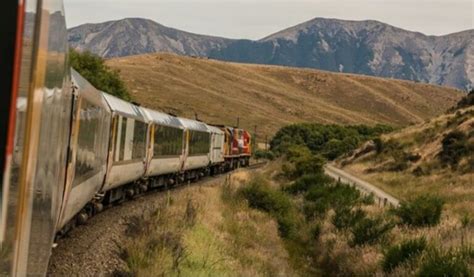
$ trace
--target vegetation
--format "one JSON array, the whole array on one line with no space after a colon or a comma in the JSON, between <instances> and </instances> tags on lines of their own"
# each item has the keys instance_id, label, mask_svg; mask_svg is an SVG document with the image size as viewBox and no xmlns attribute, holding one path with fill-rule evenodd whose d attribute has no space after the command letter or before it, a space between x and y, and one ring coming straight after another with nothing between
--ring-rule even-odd
<instances>
[{"instance_id":1,"label":"vegetation","mask_svg":"<svg viewBox=\"0 0 474 277\"><path fill-rule=\"evenodd\" d=\"M405 240L398 244L391 247L384 253L384 257L382 265L384 272L389 273L393 271L397 267L420 256L427 246L427 242L425 237L419 237L421 238L409 239Z\"/></svg>"},{"instance_id":2,"label":"vegetation","mask_svg":"<svg viewBox=\"0 0 474 277\"><path fill-rule=\"evenodd\" d=\"M461 99L458 103L455 109L456 110L472 106L474 106L474 89L471 89L467 96Z\"/></svg>"},{"instance_id":3,"label":"vegetation","mask_svg":"<svg viewBox=\"0 0 474 277\"><path fill-rule=\"evenodd\" d=\"M450 165L452 167L456 167L459 163L462 158L468 155L474 151L474 145L468 145L468 136L464 133L460 131L452 131L445 136L442 141L442 149L440 153L439 152L439 157L442 163L446 165Z\"/></svg>"},{"instance_id":4,"label":"vegetation","mask_svg":"<svg viewBox=\"0 0 474 277\"><path fill-rule=\"evenodd\" d=\"M290 125L279 130L271 141L271 148L275 153L282 154L290 153L295 146L304 146L313 154L318 154L329 160L333 160L344 154L354 150L359 146L361 142L373 139L384 133L393 131L393 128L385 125L377 125L373 127L369 127L364 125L349 126L329 125L303 123Z\"/></svg>"},{"instance_id":5,"label":"vegetation","mask_svg":"<svg viewBox=\"0 0 474 277\"><path fill-rule=\"evenodd\" d=\"M395 213L401 218L402 222L408 225L419 227L428 226L433 226L439 223L443 209L444 202L441 198L433 196L427 195L422 195L417 197L411 201L405 201L401 203L399 207L395 209Z\"/></svg>"},{"instance_id":6,"label":"vegetation","mask_svg":"<svg viewBox=\"0 0 474 277\"><path fill-rule=\"evenodd\" d=\"M241 189L240 192L248 202L250 207L262 210L269 213L276 218L279 226L279 230L282 237L289 237L294 233L295 225L294 214L292 210L292 203L288 196L282 192L277 190L271 189L268 183L261 177L256 177L249 184Z\"/></svg>"},{"instance_id":7,"label":"vegetation","mask_svg":"<svg viewBox=\"0 0 474 277\"><path fill-rule=\"evenodd\" d=\"M381 217L374 218L362 218L351 230L353 237L350 243L351 246L355 246L367 244L374 244L379 242L384 239L386 235L394 226L391 222L387 222Z\"/></svg>"},{"instance_id":8,"label":"vegetation","mask_svg":"<svg viewBox=\"0 0 474 277\"><path fill-rule=\"evenodd\" d=\"M259 149L255 151L253 155L254 155L254 158L259 159L274 160L275 158L275 156L273 152L271 151L267 151Z\"/></svg>"},{"instance_id":9,"label":"vegetation","mask_svg":"<svg viewBox=\"0 0 474 277\"><path fill-rule=\"evenodd\" d=\"M420 267L418 274L420 276L466 276L464 277L472 276L472 272L470 272L469 266L469 262L474 262L474 253L472 248L466 247L457 249L453 248L446 250L441 249L433 247L429 250Z\"/></svg>"},{"instance_id":10,"label":"vegetation","mask_svg":"<svg viewBox=\"0 0 474 277\"><path fill-rule=\"evenodd\" d=\"M131 99L130 95L123 81L122 81L118 70L115 70L106 65L104 59L90 52L78 52L74 49L70 49L69 60L72 67L95 87L100 90L125 100L130 101Z\"/></svg>"}]
</instances>

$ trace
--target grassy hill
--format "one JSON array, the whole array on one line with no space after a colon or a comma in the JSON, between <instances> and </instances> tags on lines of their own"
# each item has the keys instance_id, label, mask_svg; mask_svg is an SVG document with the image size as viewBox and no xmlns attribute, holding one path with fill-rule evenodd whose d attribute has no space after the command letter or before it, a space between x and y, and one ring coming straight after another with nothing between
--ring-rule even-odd
<instances>
[{"instance_id":1,"label":"grassy hill","mask_svg":"<svg viewBox=\"0 0 474 277\"><path fill-rule=\"evenodd\" d=\"M354 124L364 123L368 124L383 123L399 126L422 122L443 112L456 103L463 96L459 91L443 87L404 81L355 75L332 73L322 71L284 67L240 64L178 56L170 54L151 54L107 60L108 65L121 71L121 75L131 92L133 99L144 106L176 114L180 116L193 117L197 112L199 119L207 122L234 125L240 116L240 126L253 130L256 124L261 138L264 134L271 135L282 126L297 122L307 122Z\"/></svg>"},{"instance_id":2,"label":"grassy hill","mask_svg":"<svg viewBox=\"0 0 474 277\"><path fill-rule=\"evenodd\" d=\"M448 211L457 216L474 215L474 107L459 109L451 113L440 116L422 124L409 127L394 133L383 136L375 146L365 145L360 153L365 153L341 160L345 169L378 186L403 200L407 200L414 196L426 194L433 194L441 196L446 202Z\"/></svg>"}]
</instances>

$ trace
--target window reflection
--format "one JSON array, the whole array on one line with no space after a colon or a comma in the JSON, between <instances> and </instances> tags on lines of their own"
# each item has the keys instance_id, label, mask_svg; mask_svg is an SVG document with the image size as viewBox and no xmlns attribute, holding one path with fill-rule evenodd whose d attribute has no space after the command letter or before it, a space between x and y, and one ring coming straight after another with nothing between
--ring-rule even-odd
<instances>
[{"instance_id":1,"label":"window reflection","mask_svg":"<svg viewBox=\"0 0 474 277\"><path fill-rule=\"evenodd\" d=\"M203 132L190 130L189 133L189 155L204 155L209 153L210 147L210 134L206 132Z\"/></svg>"},{"instance_id":2,"label":"window reflection","mask_svg":"<svg viewBox=\"0 0 474 277\"><path fill-rule=\"evenodd\" d=\"M183 140L183 130L167 126L163 126L155 125L154 138L154 157L165 156L177 156L181 155Z\"/></svg>"},{"instance_id":3,"label":"window reflection","mask_svg":"<svg viewBox=\"0 0 474 277\"><path fill-rule=\"evenodd\" d=\"M101 129L101 121L103 118L103 112L101 108L91 104L83 99L82 106L79 115L79 130L77 144L77 148L75 170L75 175L73 187L83 182L84 180L89 178L100 170L102 165L102 160L101 156L102 152L101 145L102 145L101 136L103 133Z\"/></svg>"},{"instance_id":4,"label":"window reflection","mask_svg":"<svg viewBox=\"0 0 474 277\"><path fill-rule=\"evenodd\" d=\"M132 159L142 159L145 157L146 151L146 143L147 125L146 123L139 121L135 121L133 136L133 137Z\"/></svg>"}]
</instances>

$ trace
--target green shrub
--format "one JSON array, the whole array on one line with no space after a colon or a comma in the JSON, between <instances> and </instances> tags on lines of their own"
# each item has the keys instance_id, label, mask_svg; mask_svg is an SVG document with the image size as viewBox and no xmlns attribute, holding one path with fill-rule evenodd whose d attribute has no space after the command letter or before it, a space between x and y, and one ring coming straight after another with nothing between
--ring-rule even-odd
<instances>
[{"instance_id":1,"label":"green shrub","mask_svg":"<svg viewBox=\"0 0 474 277\"><path fill-rule=\"evenodd\" d=\"M288 195L280 191L271 188L264 179L260 177L255 177L250 183L250 184L240 189L240 193L248 202L250 207L264 211L269 213L277 220L279 232L281 236L286 238L290 237L295 233L297 222L294 215L292 203Z\"/></svg>"},{"instance_id":2,"label":"green shrub","mask_svg":"<svg viewBox=\"0 0 474 277\"><path fill-rule=\"evenodd\" d=\"M346 206L351 207L356 204L361 202L361 195L360 191L353 187L337 183L336 185L315 186L310 189L304 198L309 201L320 201L327 202L329 206L333 207Z\"/></svg>"},{"instance_id":3,"label":"green shrub","mask_svg":"<svg viewBox=\"0 0 474 277\"><path fill-rule=\"evenodd\" d=\"M255 151L254 156L257 159L261 159L274 160L275 158L275 154L271 151L269 151L261 150L260 149Z\"/></svg>"},{"instance_id":4,"label":"green shrub","mask_svg":"<svg viewBox=\"0 0 474 277\"><path fill-rule=\"evenodd\" d=\"M360 143L377 137L384 133L393 131L393 128L383 125L377 125L373 127L362 125L351 126L329 125L301 123L303 124L295 124L284 127L279 130L270 143L271 149L280 154L286 154L291 145L305 145L314 154L321 154L327 159L334 159L357 148Z\"/></svg>"},{"instance_id":5,"label":"green shrub","mask_svg":"<svg viewBox=\"0 0 474 277\"><path fill-rule=\"evenodd\" d=\"M456 107L456 109L459 109L471 106L474 106L474 89L471 89L468 95L459 101Z\"/></svg>"},{"instance_id":6,"label":"green shrub","mask_svg":"<svg viewBox=\"0 0 474 277\"><path fill-rule=\"evenodd\" d=\"M332 219L332 224L339 230L344 230L350 228L354 226L367 216L366 212L358 208L355 210L353 210L349 207L340 207L335 209L335 213Z\"/></svg>"},{"instance_id":7,"label":"green shrub","mask_svg":"<svg viewBox=\"0 0 474 277\"><path fill-rule=\"evenodd\" d=\"M294 194L307 192L311 187L321 185L325 185L333 183L333 179L328 176L324 174L313 174L309 175L304 175L296 180L294 183L289 186L285 188L285 191Z\"/></svg>"},{"instance_id":8,"label":"green shrub","mask_svg":"<svg viewBox=\"0 0 474 277\"><path fill-rule=\"evenodd\" d=\"M371 194L368 194L362 197L361 202L362 204L367 205L373 205L375 202L375 198L373 193L369 193Z\"/></svg>"},{"instance_id":9,"label":"green shrub","mask_svg":"<svg viewBox=\"0 0 474 277\"><path fill-rule=\"evenodd\" d=\"M402 264L414 259L420 255L426 248L427 244L425 237L414 239L409 239L404 241L397 245L391 247L384 253L384 257L382 265L384 272L388 273L392 271L397 267Z\"/></svg>"},{"instance_id":10,"label":"green shrub","mask_svg":"<svg viewBox=\"0 0 474 277\"><path fill-rule=\"evenodd\" d=\"M467 135L462 132L458 131L454 131L449 133L443 138L442 143L442 149L438 156L441 162L446 165L450 165L452 167L456 167L463 156L467 156L470 152L468 145L468 140Z\"/></svg>"},{"instance_id":11,"label":"green shrub","mask_svg":"<svg viewBox=\"0 0 474 277\"><path fill-rule=\"evenodd\" d=\"M437 225L440 221L444 203L444 201L438 197L426 195L422 195L408 202L402 202L399 207L395 209L395 214L399 216L404 224L420 227L425 226L432 226Z\"/></svg>"},{"instance_id":12,"label":"green shrub","mask_svg":"<svg viewBox=\"0 0 474 277\"><path fill-rule=\"evenodd\" d=\"M328 201L315 201L313 202L309 201L305 201L303 207L303 211L305 215L305 217L309 220L316 218L323 218L325 215L330 206L329 205Z\"/></svg>"},{"instance_id":13,"label":"green shrub","mask_svg":"<svg viewBox=\"0 0 474 277\"><path fill-rule=\"evenodd\" d=\"M388 222L385 222L383 218L379 217L373 218L367 218L367 217L360 220L355 226L351 228L352 239L349 244L353 247L355 246L367 244L372 245L382 240L390 230L394 227L392 223Z\"/></svg>"},{"instance_id":14,"label":"green shrub","mask_svg":"<svg viewBox=\"0 0 474 277\"><path fill-rule=\"evenodd\" d=\"M312 155L308 157L302 157L296 160L295 162L296 172L295 172L297 177L309 174L322 174L323 172L323 167L325 163L325 159L320 156L316 155Z\"/></svg>"},{"instance_id":15,"label":"green shrub","mask_svg":"<svg viewBox=\"0 0 474 277\"><path fill-rule=\"evenodd\" d=\"M102 58L88 51L81 53L71 49L69 58L71 66L86 79L96 88L103 91L125 100L129 101L131 98L129 93L117 70L113 70L105 64L105 60Z\"/></svg>"},{"instance_id":16,"label":"green shrub","mask_svg":"<svg viewBox=\"0 0 474 277\"><path fill-rule=\"evenodd\" d=\"M291 238L295 236L296 231L297 227L297 223L295 218L293 214L289 213L281 215L277 215L276 219L277 219L279 233L281 237L286 238Z\"/></svg>"},{"instance_id":17,"label":"green shrub","mask_svg":"<svg viewBox=\"0 0 474 277\"><path fill-rule=\"evenodd\" d=\"M441 276L472 276L472 272L469 272L469 261L472 260L472 253L468 253L462 249L450 249L446 251L441 249L435 248L431 248L428 252L418 271L418 276Z\"/></svg>"},{"instance_id":18,"label":"green shrub","mask_svg":"<svg viewBox=\"0 0 474 277\"><path fill-rule=\"evenodd\" d=\"M248 202L250 207L262 210L271 213L279 214L283 214L287 212L292 206L291 201L287 195L280 191L275 190L269 187L269 186L263 178L258 177L253 180L246 186L241 189L241 193Z\"/></svg>"},{"instance_id":19,"label":"green shrub","mask_svg":"<svg viewBox=\"0 0 474 277\"><path fill-rule=\"evenodd\" d=\"M320 223L316 223L310 228L310 232L312 239L318 240L322 232L322 227Z\"/></svg>"},{"instance_id":20,"label":"green shrub","mask_svg":"<svg viewBox=\"0 0 474 277\"><path fill-rule=\"evenodd\" d=\"M299 159L304 158L309 158L312 154L309 148L303 145L292 145L288 147L288 149L286 155L287 160L294 162Z\"/></svg>"}]
</instances>

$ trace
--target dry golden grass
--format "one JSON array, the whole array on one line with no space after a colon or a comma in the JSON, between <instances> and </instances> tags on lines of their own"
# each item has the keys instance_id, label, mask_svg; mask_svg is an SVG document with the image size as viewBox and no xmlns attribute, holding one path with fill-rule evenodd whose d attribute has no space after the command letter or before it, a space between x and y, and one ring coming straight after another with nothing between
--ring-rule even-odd
<instances>
[{"instance_id":1,"label":"dry golden grass","mask_svg":"<svg viewBox=\"0 0 474 277\"><path fill-rule=\"evenodd\" d=\"M441 196L446 202L446 209L449 216L459 218L467 214L474 218L474 173L467 163L470 157L463 159L457 169L452 169L441 165L437 156L442 148L441 142L446 134L454 130L461 131L467 134L474 129L474 108L468 108L455 113L443 115L419 125L409 127L383 137L383 141L394 140L404 145L404 151L420 155L421 159L414 163L410 163L407 169L399 172L379 171L369 173L368 169L374 169L390 161L392 157L377 157L373 152L361 157L345 166L344 170L362 178L403 200L407 200L415 196L425 194L433 194ZM426 173L419 176L412 173L418 167L425 169Z\"/></svg>"},{"instance_id":2,"label":"dry golden grass","mask_svg":"<svg viewBox=\"0 0 474 277\"><path fill-rule=\"evenodd\" d=\"M356 75L332 73L314 70L272 66L241 64L185 57L168 54L151 54L113 59L106 62L113 68L119 69L135 101L144 106L193 118L196 112L200 119L207 122L236 125L236 117L240 117L241 126L253 131L256 124L262 140L264 135L273 135L280 127L297 122L308 122L354 124L364 123L368 124L385 123L397 126L405 126L412 123L418 123L440 114L453 105L461 98L461 92L448 88L411 82Z\"/></svg>"},{"instance_id":3,"label":"dry golden grass","mask_svg":"<svg viewBox=\"0 0 474 277\"><path fill-rule=\"evenodd\" d=\"M269 215L249 208L242 203L225 202L222 197L223 189L223 178L206 185L196 185L171 193L168 199L156 204L156 207L150 209L151 213L145 212L145 216L139 219L142 225L137 234L132 234L129 240L123 243L122 247L125 251L124 257L129 267L130 273L139 276L290 276L295 275L288 262L289 257L279 236L276 223ZM249 178L248 173L244 171L236 171L228 183L234 190Z\"/></svg>"}]
</instances>

